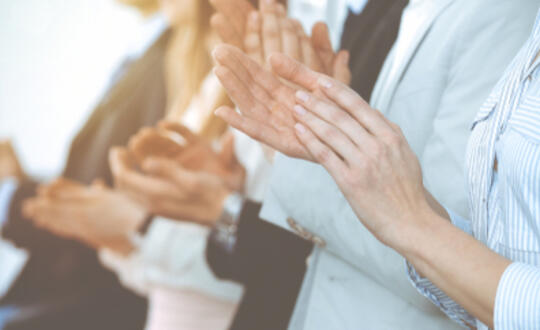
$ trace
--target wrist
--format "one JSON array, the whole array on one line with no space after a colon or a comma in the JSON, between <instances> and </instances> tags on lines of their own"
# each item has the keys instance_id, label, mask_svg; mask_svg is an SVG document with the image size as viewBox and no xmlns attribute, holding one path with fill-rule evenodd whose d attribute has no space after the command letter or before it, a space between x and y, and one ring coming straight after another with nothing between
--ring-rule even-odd
<instances>
[{"instance_id":1,"label":"wrist","mask_svg":"<svg viewBox=\"0 0 540 330\"><path fill-rule=\"evenodd\" d=\"M453 226L437 212L429 207L427 207L411 216L403 222L401 227L397 231L395 249L408 260L415 264L415 261L424 262L430 257L426 254L433 250L433 245L434 241L442 242L445 237L444 233L448 230L444 228Z\"/></svg>"}]
</instances>

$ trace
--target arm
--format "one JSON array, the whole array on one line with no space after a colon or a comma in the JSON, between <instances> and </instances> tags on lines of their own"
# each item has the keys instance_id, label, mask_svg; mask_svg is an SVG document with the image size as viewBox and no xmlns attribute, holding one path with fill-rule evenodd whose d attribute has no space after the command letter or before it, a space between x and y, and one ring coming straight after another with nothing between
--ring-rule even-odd
<instances>
[{"instance_id":1,"label":"arm","mask_svg":"<svg viewBox=\"0 0 540 330\"><path fill-rule=\"evenodd\" d=\"M297 83L307 77L310 83L314 78L327 98L323 99L311 93L297 94L296 118L300 122L295 126L299 138L316 160L330 172L351 204L360 221L384 244L389 246L409 260L419 272L423 274L464 308L488 325L492 325L495 298L499 282L504 271L510 265L510 261L498 255L456 227L431 208L422 183L422 174L418 160L408 145L399 127L386 119L346 86L327 77L316 75L305 68L296 67L296 77ZM290 59L280 58L280 65L296 65ZM280 66L274 68L280 71Z\"/></svg>"}]
</instances>

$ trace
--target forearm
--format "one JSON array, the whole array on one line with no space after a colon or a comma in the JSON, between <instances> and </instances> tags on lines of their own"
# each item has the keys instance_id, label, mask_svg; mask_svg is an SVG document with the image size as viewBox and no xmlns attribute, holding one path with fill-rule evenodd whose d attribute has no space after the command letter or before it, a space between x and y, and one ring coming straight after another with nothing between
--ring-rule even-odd
<instances>
[{"instance_id":1,"label":"forearm","mask_svg":"<svg viewBox=\"0 0 540 330\"><path fill-rule=\"evenodd\" d=\"M469 312L487 325L493 326L494 305L498 286L504 272L511 262L495 253L479 242L454 226L448 221L434 213L428 213L421 217L423 225L418 225L405 231L407 233L398 250L416 269Z\"/></svg>"}]
</instances>

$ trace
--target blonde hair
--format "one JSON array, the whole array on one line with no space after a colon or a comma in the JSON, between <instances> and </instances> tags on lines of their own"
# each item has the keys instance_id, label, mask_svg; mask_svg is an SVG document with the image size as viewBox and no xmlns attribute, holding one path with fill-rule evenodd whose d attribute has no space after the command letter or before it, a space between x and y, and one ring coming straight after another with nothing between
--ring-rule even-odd
<instances>
[{"instance_id":1,"label":"blonde hair","mask_svg":"<svg viewBox=\"0 0 540 330\"><path fill-rule=\"evenodd\" d=\"M138 10L144 15L149 15L154 13L158 11L159 7L159 0L116 0L119 2L125 5L131 6Z\"/></svg>"},{"instance_id":2,"label":"blonde hair","mask_svg":"<svg viewBox=\"0 0 540 330\"><path fill-rule=\"evenodd\" d=\"M205 79L211 71L213 64L210 49L216 37L210 25L210 19L214 11L208 0L195 0L197 4L195 19L186 20L175 27L165 64L169 73L167 79L168 93L170 97L168 107L168 118L179 122L193 99L198 94ZM226 128L225 123L211 114L203 126L200 134L209 138L213 138L222 134ZM215 107L232 104L226 95L224 90L220 88Z\"/></svg>"}]
</instances>

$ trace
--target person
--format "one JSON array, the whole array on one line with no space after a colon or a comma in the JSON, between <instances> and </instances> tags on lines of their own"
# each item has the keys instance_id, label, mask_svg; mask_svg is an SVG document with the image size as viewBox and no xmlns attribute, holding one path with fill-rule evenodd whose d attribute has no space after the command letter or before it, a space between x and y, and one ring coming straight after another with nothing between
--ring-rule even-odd
<instances>
[{"instance_id":1,"label":"person","mask_svg":"<svg viewBox=\"0 0 540 330\"><path fill-rule=\"evenodd\" d=\"M146 301L123 288L113 274L103 268L93 251L74 241L57 237L35 226L22 214L21 207L24 200L36 194L37 182L26 176L14 181L16 188L11 193L4 196L6 219L2 229L2 238L27 251L29 258L19 275L14 278L1 302L1 306L10 309L6 329L96 329L142 329L145 321ZM163 81L163 60L168 38L163 21L145 10L143 14L147 17L142 36L128 53L125 60L113 74L107 91L73 141L71 146L63 176L78 181L88 183L98 177L110 182L111 176L106 164L108 150L111 145L124 142L142 126L154 124L164 115L166 99ZM128 3L154 9L157 4L148 4L153 1L137 1Z\"/></svg>"},{"instance_id":2,"label":"person","mask_svg":"<svg viewBox=\"0 0 540 330\"><path fill-rule=\"evenodd\" d=\"M460 207L459 212L466 212L465 193L455 189L455 183L463 171L458 161L463 157L458 148L464 148L467 132L467 122L473 119L474 109L488 93L524 39L532 21L531 8L537 8L538 3L528 2L525 10L514 8L505 2L444 2L412 3L405 12L398 41L378 83L372 101L380 104L384 114L401 125L416 154L421 157L425 170L425 183L448 203ZM307 299L302 300L302 292L291 328L330 328L337 325L344 328L351 328L358 324L367 324L371 329L392 323L395 327L417 329L419 320L424 328L454 326L425 299L411 288L402 271L403 263L401 257L372 238L364 227L357 226L356 215L339 193L338 188L322 170L310 164L286 159L277 156L270 191L272 200L264 200L271 212L262 212L262 216L291 227L299 233L312 238L319 243L319 253L314 260L303 289ZM256 120L269 108L283 111L276 115L292 118L287 123L298 121L304 109L297 106L298 115L293 116L295 88L287 88L269 74L256 70L257 66L234 48L220 47L215 56L221 66L215 70L243 114L234 113L229 109L218 109L218 114L250 135L291 156L312 159L312 155L300 144L292 126L275 126L274 122ZM298 67L279 67L277 59L273 68L292 83L297 83ZM503 45L495 57L492 52L503 32L518 38L513 45ZM475 46L467 48L470 52L460 52L458 57L444 58L456 54L444 50L446 46L453 48L454 43ZM328 301L339 305L340 316L316 311L329 309ZM307 81L299 78L304 88L309 85L317 100L321 96L314 86L316 80ZM485 60L487 51L491 62L485 64L474 74L479 62ZM414 115L402 109L408 102L414 105ZM444 82L436 83L438 76L432 68L444 68L440 76ZM259 87L275 98L262 97L260 92L252 93ZM439 36L443 33L448 43L441 46ZM433 56L433 49L441 50L440 56ZM251 74L239 76L240 70L247 70ZM280 130L280 138L275 138L273 131ZM431 79L422 87L422 77ZM316 202L306 196L318 196ZM470 33L479 28L482 34ZM456 161L448 161L448 157L456 157ZM506 29L510 23L516 29ZM344 129L349 129L344 117ZM440 171L451 173L441 176ZM303 120L311 118L308 113ZM438 60L446 65L437 65ZM483 71L489 64L490 70ZM499 21L503 17L509 21Z\"/></svg>"},{"instance_id":3,"label":"person","mask_svg":"<svg viewBox=\"0 0 540 330\"><path fill-rule=\"evenodd\" d=\"M363 224L382 242L395 249L407 258L410 276L417 288L458 323L482 329L534 329L540 322L539 269L536 244L540 238L535 228L538 224L538 142L540 125L536 113L538 109L538 78L540 23L539 12L532 34L484 103L473 122L467 155L467 168L472 220L465 219L438 203L426 190L422 181L422 168L398 126L379 115L360 98L337 81L310 72L309 82L315 78L331 101L320 113L312 106L307 106L317 117L316 124L303 121L296 126L299 138L309 151L335 178ZM350 153L337 150L356 139L346 132L332 136L321 132L319 125L330 112L335 110L340 114L352 116L355 129L363 134L362 143L366 148L354 147ZM328 123L332 126L332 132L344 126ZM345 176L356 181L345 180Z\"/></svg>"},{"instance_id":4,"label":"person","mask_svg":"<svg viewBox=\"0 0 540 330\"><path fill-rule=\"evenodd\" d=\"M202 226L186 225L164 218L171 214L157 209L166 203L145 203L129 190L123 189L126 181L115 176L116 191L99 182L88 186L62 178L40 188L37 197L26 201L23 212L36 224L60 236L78 240L100 251L101 260L118 273L123 283L150 298L146 329L226 329L242 291L238 285L217 280L206 268L202 253L207 232ZM204 162L209 151L193 141L206 140L213 143L227 129L222 121L212 116L213 109L228 102L226 95L210 72L212 65L210 52L217 39L209 24L212 9L208 1L175 1L162 1L162 11L167 17L169 37L163 58L165 85L167 94L166 121L155 127L145 127L126 141L134 155L128 155L126 150L112 149L111 159L133 157L143 169L145 159L155 157L156 144L181 149L180 163L193 170L217 172L225 178L235 176L234 188L238 190L243 178L243 169L229 171L235 159L220 159ZM131 239L153 213L163 216L152 223L135 245ZM187 138L189 145L184 148L175 139ZM115 175L119 164L113 162L111 173ZM153 173L152 183L158 181L157 173ZM185 124L190 128L179 126L178 121ZM212 168L205 167L207 162ZM198 132L197 137L191 131ZM130 182L132 188L137 186Z\"/></svg>"}]
</instances>

